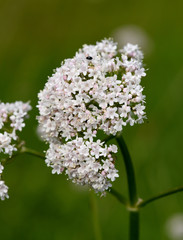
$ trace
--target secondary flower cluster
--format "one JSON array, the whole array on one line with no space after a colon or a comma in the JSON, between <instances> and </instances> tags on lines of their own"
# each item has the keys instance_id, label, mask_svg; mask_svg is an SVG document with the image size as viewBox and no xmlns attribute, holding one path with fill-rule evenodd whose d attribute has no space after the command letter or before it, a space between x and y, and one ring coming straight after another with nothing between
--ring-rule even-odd
<instances>
[{"instance_id":1,"label":"secondary flower cluster","mask_svg":"<svg viewBox=\"0 0 183 240\"><path fill-rule=\"evenodd\" d=\"M24 103L20 101L16 101L15 103L0 103L0 152L2 152L11 156L14 151L17 151L16 144L17 139L18 141L17 132L18 131L22 131L22 128L25 126L24 119L27 115L27 111L31 110L31 105L30 107L29 103Z\"/></svg>"},{"instance_id":2,"label":"secondary flower cluster","mask_svg":"<svg viewBox=\"0 0 183 240\"><path fill-rule=\"evenodd\" d=\"M97 191L103 192L111 186L110 180L114 181L117 176L118 178L118 172L115 168L114 164L114 160L111 154L117 152L117 147L114 145L107 146L99 140L95 142L91 141L85 141L83 138L79 137L74 140L69 141L65 144L61 145L60 142L56 143L50 143L50 147L46 155L46 161L47 165L53 167L52 173L61 174L66 168L66 173L71 180L75 183L83 185L87 184Z\"/></svg>"},{"instance_id":3,"label":"secondary flower cluster","mask_svg":"<svg viewBox=\"0 0 183 240\"><path fill-rule=\"evenodd\" d=\"M18 150L17 149L18 141L17 131L22 131L22 129L25 125L24 120L26 116L27 118L27 113L30 109L31 111L31 105L30 107L29 103L24 103L20 101L16 101L15 103L0 103L0 153L3 153L9 155L9 157L12 157L13 152ZM3 200L6 198L9 198L8 193L8 188L5 184L1 177L4 169L4 166L3 166L0 161L0 199Z\"/></svg>"},{"instance_id":4,"label":"secondary flower cluster","mask_svg":"<svg viewBox=\"0 0 183 240\"><path fill-rule=\"evenodd\" d=\"M6 186L4 181L2 179L1 181L1 176L4 169L4 167L0 162L0 198L1 200L5 200L5 198L9 198L8 191L8 186Z\"/></svg>"},{"instance_id":5,"label":"secondary flower cluster","mask_svg":"<svg viewBox=\"0 0 183 240\"><path fill-rule=\"evenodd\" d=\"M86 183L93 187L96 191L102 192L110 186L109 181L114 180L118 173L114 173L115 178L111 178L109 173L103 174L102 166L109 161L114 162L109 150L108 155L101 155L93 154L96 142L94 140L97 136L98 130L102 130L107 135L116 135L127 124L133 125L136 123L142 123L145 116L144 107L144 101L145 97L142 93L141 78L146 75L142 63L143 55L137 45L127 44L122 50L117 50L117 44L110 40L106 39L93 45L84 45L76 54L73 58L65 60L61 65L49 79L45 86L44 90L39 93L39 102L38 106L40 114L38 118L45 140L50 143L46 162L54 168L53 172L61 173L65 169L66 174L75 182L84 184ZM83 158L85 164L89 169L92 161L100 166L97 170L95 175L91 174L89 170L87 175L87 167L82 177L79 169L83 167ZM80 154L80 150L73 148L79 140L87 149L85 155ZM109 149L104 143L98 142L97 148ZM76 168L64 164L68 162ZM67 154L70 148L71 153ZM77 165L75 162L77 158Z\"/></svg>"}]
</instances>

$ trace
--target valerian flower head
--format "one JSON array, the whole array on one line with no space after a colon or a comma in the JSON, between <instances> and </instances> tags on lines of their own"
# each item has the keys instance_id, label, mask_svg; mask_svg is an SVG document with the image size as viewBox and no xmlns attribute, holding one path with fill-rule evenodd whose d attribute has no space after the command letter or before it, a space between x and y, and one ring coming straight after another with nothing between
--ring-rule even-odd
<instances>
[{"instance_id":1,"label":"valerian flower head","mask_svg":"<svg viewBox=\"0 0 183 240\"><path fill-rule=\"evenodd\" d=\"M11 156L14 151L17 151L16 144L16 143L18 139L17 132L22 131L22 129L25 125L24 120L26 116L27 118L27 112L32 109L29 103L24 103L20 101L16 101L15 103L0 103L0 152L2 152Z\"/></svg>"},{"instance_id":2,"label":"valerian flower head","mask_svg":"<svg viewBox=\"0 0 183 240\"><path fill-rule=\"evenodd\" d=\"M94 140L97 136L98 130L102 130L106 135L115 135L119 132L128 124L142 123L145 116L145 97L142 93L141 78L146 75L142 63L143 55L137 45L127 44L123 49L117 50L117 44L110 40L106 39L93 45L85 45L70 59L66 59L49 79L44 88L38 95L39 99L38 107L40 114L38 118L42 133L45 140L50 144L46 156L46 163L53 168L52 172L60 174L64 171L74 182L81 184L87 184L94 188L96 192L103 192L109 188L118 175L114 165L114 159L113 154L118 151L115 145L109 147L103 142Z\"/></svg>"}]
</instances>

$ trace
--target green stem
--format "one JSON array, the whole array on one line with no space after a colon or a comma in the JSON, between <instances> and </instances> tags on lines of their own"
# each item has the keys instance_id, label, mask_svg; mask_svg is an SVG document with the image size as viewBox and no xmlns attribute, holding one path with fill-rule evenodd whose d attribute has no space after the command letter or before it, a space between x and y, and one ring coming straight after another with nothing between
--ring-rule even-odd
<instances>
[{"instance_id":1,"label":"green stem","mask_svg":"<svg viewBox=\"0 0 183 240\"><path fill-rule=\"evenodd\" d=\"M183 191L183 186L179 186L181 187L177 187L171 190L169 190L167 191L154 196L155 197L152 197L146 200L142 201L138 204L138 207L143 207L150 203L154 201L165 197L176 193L179 192Z\"/></svg>"},{"instance_id":2,"label":"green stem","mask_svg":"<svg viewBox=\"0 0 183 240\"><path fill-rule=\"evenodd\" d=\"M23 146L21 150L21 153L26 153L40 158L45 159L45 154L39 152L35 150L28 148L24 146Z\"/></svg>"},{"instance_id":3,"label":"green stem","mask_svg":"<svg viewBox=\"0 0 183 240\"><path fill-rule=\"evenodd\" d=\"M125 197L121 194L112 188L111 188L109 192L111 194L117 198L118 201L119 199L119 203L120 202L126 206L127 206L127 201Z\"/></svg>"},{"instance_id":4,"label":"green stem","mask_svg":"<svg viewBox=\"0 0 183 240\"><path fill-rule=\"evenodd\" d=\"M121 135L118 137L116 137L116 139L120 148L121 152L122 152L125 165L127 176L128 185L129 197L130 205L131 207L136 206L138 199L136 186L135 175L133 164L131 158L126 144L122 136Z\"/></svg>"},{"instance_id":5,"label":"green stem","mask_svg":"<svg viewBox=\"0 0 183 240\"><path fill-rule=\"evenodd\" d=\"M92 214L93 226L94 227L95 239L98 240L102 240L100 228L99 219L98 212L98 208L97 203L95 197L91 191L90 193L90 200L91 206L92 212L91 210Z\"/></svg>"},{"instance_id":6,"label":"green stem","mask_svg":"<svg viewBox=\"0 0 183 240\"><path fill-rule=\"evenodd\" d=\"M130 214L130 225L129 240L139 240L139 211L131 211Z\"/></svg>"},{"instance_id":7,"label":"green stem","mask_svg":"<svg viewBox=\"0 0 183 240\"><path fill-rule=\"evenodd\" d=\"M0 160L0 161L3 166L8 164L14 161L14 157L15 158L19 155L17 153L15 154L10 157L5 158Z\"/></svg>"},{"instance_id":8,"label":"green stem","mask_svg":"<svg viewBox=\"0 0 183 240\"><path fill-rule=\"evenodd\" d=\"M129 205L127 208L130 214L129 233L129 240L139 240L139 213L137 205L138 201L137 191L136 186L135 174L133 165L127 146L122 136L121 135L115 138L117 139L118 144L122 153L126 170L128 186L129 198Z\"/></svg>"}]
</instances>

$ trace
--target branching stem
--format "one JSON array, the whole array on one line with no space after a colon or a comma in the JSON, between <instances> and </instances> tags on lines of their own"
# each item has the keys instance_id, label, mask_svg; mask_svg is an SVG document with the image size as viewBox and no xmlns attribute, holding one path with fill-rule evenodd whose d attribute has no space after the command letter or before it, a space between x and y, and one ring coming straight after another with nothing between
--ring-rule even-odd
<instances>
[{"instance_id":1,"label":"branching stem","mask_svg":"<svg viewBox=\"0 0 183 240\"><path fill-rule=\"evenodd\" d=\"M119 202L126 206L126 207L130 214L129 235L129 240L138 240L139 238L139 209L147 205L152 202L170 195L183 191L183 186L178 187L156 195L146 200L144 200L138 201L138 197L137 190L136 186L135 173L132 161L126 144L122 136L121 135L116 137L116 139L120 149L123 156L126 171L127 177L129 197L129 203L127 200L124 196L112 188L109 192L119 200ZM91 203L93 211L93 220L96 238L96 239L101 240L101 236L98 219L98 214L95 200L92 195L91 198ZM19 153L25 153L41 158L41 159L45 159L45 154L24 146L20 146L20 151ZM16 153L10 158L6 158L1 160L1 163L4 165L10 162L17 156L18 156L18 153ZM104 141L106 142L114 138L114 136L108 136Z\"/></svg>"},{"instance_id":2,"label":"branching stem","mask_svg":"<svg viewBox=\"0 0 183 240\"><path fill-rule=\"evenodd\" d=\"M120 201L119 202L126 206L128 205L128 202L126 198L121 194L117 191L112 188L111 188L109 192L111 194L115 197L118 198L116 199Z\"/></svg>"},{"instance_id":3,"label":"branching stem","mask_svg":"<svg viewBox=\"0 0 183 240\"><path fill-rule=\"evenodd\" d=\"M143 207L147 205L152 202L165 197L179 192L183 191L183 186L179 186L181 187L177 187L173 189L167 191L154 196L146 200L140 202L138 205L139 208Z\"/></svg>"},{"instance_id":4,"label":"branching stem","mask_svg":"<svg viewBox=\"0 0 183 240\"><path fill-rule=\"evenodd\" d=\"M33 149L28 148L24 146L23 146L21 150L21 153L26 153L40 158L45 159L45 154L43 153L41 153Z\"/></svg>"}]
</instances>

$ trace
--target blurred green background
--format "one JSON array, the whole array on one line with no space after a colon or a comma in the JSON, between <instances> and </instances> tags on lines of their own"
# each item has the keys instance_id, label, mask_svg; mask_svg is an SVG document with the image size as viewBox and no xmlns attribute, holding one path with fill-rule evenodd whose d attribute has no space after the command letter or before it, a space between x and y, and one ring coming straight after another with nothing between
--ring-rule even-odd
<instances>
[{"instance_id":1,"label":"blurred green background","mask_svg":"<svg viewBox=\"0 0 183 240\"><path fill-rule=\"evenodd\" d=\"M134 25L141 29L146 34L147 42L144 61L148 69L147 74L142 83L145 87L144 91L147 97L147 111L148 121L142 125L124 128L124 136L129 147L135 165L139 194L141 198L145 198L183 183L182 171L183 167L183 149L182 144L183 128L182 124L183 114L183 26L183 1L172 1L158 0L150 1L140 0L136 1L104 0L69 0L65 1L53 0L0 0L0 100L6 102L12 102L17 100L30 101L35 110L30 113L30 117L27 121L27 128L24 129L23 134L28 146L41 151L47 148L38 138L36 134L37 122L35 118L38 113L36 109L37 99L37 93L43 88L48 76L50 76L55 68L60 66L61 61L74 55L76 51L85 43L92 44L106 37L111 37L117 28ZM5 168L5 180L9 188L10 200L0 201L0 236L2 240L24 239L29 240L61 240L91 240L95 239L92 221L92 213L90 199L90 193L86 190L75 186L66 180L66 176L51 175L51 169L47 168L43 160L33 157L23 155ZM165 230L166 221L175 213L183 212L183 194L180 193L153 203L141 210L141 240L168 240ZM102 239L127 239L128 225L128 214L122 205L109 194L101 199L94 195L97 204L102 235ZM120 177L114 184L114 188L126 194L126 177L122 160L116 162L120 172Z\"/></svg>"}]
</instances>

